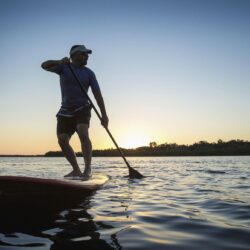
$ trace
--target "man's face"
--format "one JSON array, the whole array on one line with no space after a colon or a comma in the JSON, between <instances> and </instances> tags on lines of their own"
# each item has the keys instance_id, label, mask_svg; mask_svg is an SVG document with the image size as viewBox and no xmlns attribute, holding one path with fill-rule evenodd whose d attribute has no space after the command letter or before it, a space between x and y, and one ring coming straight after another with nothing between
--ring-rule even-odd
<instances>
[{"instance_id":1,"label":"man's face","mask_svg":"<svg viewBox=\"0 0 250 250\"><path fill-rule=\"evenodd\" d=\"M72 61L76 64L80 66L86 65L87 63L88 57L89 57L88 53L84 52L82 52L78 51L80 52L75 52L72 56Z\"/></svg>"}]
</instances>

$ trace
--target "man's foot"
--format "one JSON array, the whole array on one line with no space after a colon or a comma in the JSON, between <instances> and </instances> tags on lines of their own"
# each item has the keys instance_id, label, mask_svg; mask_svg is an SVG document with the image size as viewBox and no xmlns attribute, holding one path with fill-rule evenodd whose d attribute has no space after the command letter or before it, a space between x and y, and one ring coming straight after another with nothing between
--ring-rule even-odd
<instances>
[{"instance_id":1,"label":"man's foot","mask_svg":"<svg viewBox=\"0 0 250 250\"><path fill-rule=\"evenodd\" d=\"M92 172L91 167L88 167L87 169L86 167L82 175L83 178L91 178L92 174Z\"/></svg>"},{"instance_id":2,"label":"man's foot","mask_svg":"<svg viewBox=\"0 0 250 250\"><path fill-rule=\"evenodd\" d=\"M64 176L64 177L68 178L66 177L72 177L81 176L82 174L80 170L72 170L70 173Z\"/></svg>"}]
</instances>

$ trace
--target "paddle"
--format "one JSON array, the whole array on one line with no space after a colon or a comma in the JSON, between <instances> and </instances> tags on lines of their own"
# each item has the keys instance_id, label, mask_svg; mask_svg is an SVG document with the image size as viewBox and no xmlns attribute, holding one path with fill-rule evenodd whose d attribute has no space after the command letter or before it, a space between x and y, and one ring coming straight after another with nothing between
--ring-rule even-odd
<instances>
[{"instance_id":1,"label":"paddle","mask_svg":"<svg viewBox=\"0 0 250 250\"><path fill-rule=\"evenodd\" d=\"M139 179L144 177L143 175L136 170L132 168L126 159L123 153L117 144L111 133L107 127L105 127L105 128L107 132L111 138L116 147L120 153L126 164L129 170L129 177L135 179ZM98 111L91 100L86 91L81 84L81 83L74 71L72 67L69 62L69 67L73 75L79 84L80 87L83 92L89 101L95 111L97 115L100 120L101 122L102 120L102 118Z\"/></svg>"}]
</instances>

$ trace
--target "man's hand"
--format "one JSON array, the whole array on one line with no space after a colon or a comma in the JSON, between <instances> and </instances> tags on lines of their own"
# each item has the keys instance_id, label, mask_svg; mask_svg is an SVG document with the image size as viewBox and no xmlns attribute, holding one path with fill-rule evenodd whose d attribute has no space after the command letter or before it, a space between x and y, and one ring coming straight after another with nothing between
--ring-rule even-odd
<instances>
[{"instance_id":1,"label":"man's hand","mask_svg":"<svg viewBox=\"0 0 250 250\"><path fill-rule=\"evenodd\" d=\"M101 123L103 126L103 127L107 128L108 126L109 119L108 118L106 114L104 115L102 115Z\"/></svg>"},{"instance_id":2,"label":"man's hand","mask_svg":"<svg viewBox=\"0 0 250 250\"><path fill-rule=\"evenodd\" d=\"M70 59L67 57L65 57L60 60L60 64L69 64L70 63Z\"/></svg>"}]
</instances>

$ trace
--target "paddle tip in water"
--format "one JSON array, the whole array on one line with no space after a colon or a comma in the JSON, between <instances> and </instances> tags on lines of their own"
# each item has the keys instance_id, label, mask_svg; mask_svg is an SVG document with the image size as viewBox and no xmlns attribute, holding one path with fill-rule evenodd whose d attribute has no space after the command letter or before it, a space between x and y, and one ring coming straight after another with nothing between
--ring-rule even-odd
<instances>
[{"instance_id":1,"label":"paddle tip in water","mask_svg":"<svg viewBox=\"0 0 250 250\"><path fill-rule=\"evenodd\" d=\"M141 179L145 177L139 172L131 167L129 167L129 178L132 179Z\"/></svg>"}]
</instances>

